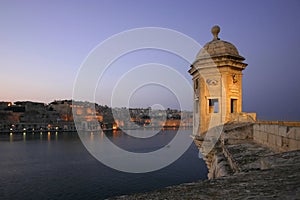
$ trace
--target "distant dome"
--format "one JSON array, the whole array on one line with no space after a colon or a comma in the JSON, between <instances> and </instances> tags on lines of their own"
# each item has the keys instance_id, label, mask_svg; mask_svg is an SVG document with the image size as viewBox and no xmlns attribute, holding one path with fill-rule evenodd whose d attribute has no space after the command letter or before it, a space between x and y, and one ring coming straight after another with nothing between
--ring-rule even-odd
<instances>
[{"instance_id":1,"label":"distant dome","mask_svg":"<svg viewBox=\"0 0 300 200\"><path fill-rule=\"evenodd\" d=\"M221 40L218 38L218 34L220 31L220 27L218 26L214 26L212 29L212 33L214 37L213 40L204 45L204 46L197 55L197 59L201 59L209 57L228 56L232 56L239 59L245 59L241 56L240 56L238 51L236 47L232 44L226 41Z\"/></svg>"}]
</instances>

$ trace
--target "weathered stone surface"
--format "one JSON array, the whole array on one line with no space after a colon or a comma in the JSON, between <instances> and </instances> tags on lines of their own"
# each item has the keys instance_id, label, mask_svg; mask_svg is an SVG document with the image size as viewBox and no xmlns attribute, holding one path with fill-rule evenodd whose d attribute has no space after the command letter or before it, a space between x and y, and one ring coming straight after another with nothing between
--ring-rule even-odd
<instances>
[{"instance_id":1,"label":"weathered stone surface","mask_svg":"<svg viewBox=\"0 0 300 200\"><path fill-rule=\"evenodd\" d=\"M151 199L155 200L162 199L300 199L300 150L281 153L277 153L266 146L259 144L241 134L243 139L239 144L227 144L221 141L216 143L215 148L208 154L204 158L209 169L208 180L174 186L146 193L129 195L111 198L114 199ZM237 135L236 130L244 131L243 124L233 124L229 124L224 127L225 133L222 134L221 138L225 135L229 138L232 133L235 138ZM201 146L204 140L202 137L200 141L196 139L196 144ZM283 137L283 144L285 139L290 139ZM266 128L264 124L262 128Z\"/></svg>"},{"instance_id":2,"label":"weathered stone surface","mask_svg":"<svg viewBox=\"0 0 300 200\"><path fill-rule=\"evenodd\" d=\"M273 153L269 148L260 146L252 141L247 141L247 142L240 144L236 145L232 145L226 146L228 153L228 155L237 166L238 170L236 171L241 172L242 172L261 169L260 168L261 166L260 161L261 163L260 158L261 159L265 156Z\"/></svg>"},{"instance_id":3,"label":"weathered stone surface","mask_svg":"<svg viewBox=\"0 0 300 200\"><path fill-rule=\"evenodd\" d=\"M279 126L279 134L280 136L287 137L287 126Z\"/></svg>"},{"instance_id":4,"label":"weathered stone surface","mask_svg":"<svg viewBox=\"0 0 300 200\"><path fill-rule=\"evenodd\" d=\"M242 72L248 64L244 63L245 58L240 55L237 49L233 44L217 38L217 33L214 27L214 39L203 46L197 55L195 60L191 66L189 73L193 76L194 88L194 105L197 105L197 109L194 110L194 119L198 118L200 123L194 122L194 134L203 134L211 128L230 121L249 122L249 121L254 122L257 115L253 113L249 114L242 112Z\"/></svg>"},{"instance_id":5,"label":"weathered stone surface","mask_svg":"<svg viewBox=\"0 0 300 200\"><path fill-rule=\"evenodd\" d=\"M267 146L278 152L297 150L300 146L300 127L293 127L285 125L272 124L270 121L271 124L262 124L258 123L254 125L253 130L253 137L254 141Z\"/></svg>"},{"instance_id":6,"label":"weathered stone surface","mask_svg":"<svg viewBox=\"0 0 300 200\"><path fill-rule=\"evenodd\" d=\"M234 144L238 144L242 142L247 139L252 139L253 137L253 123L229 123L231 124L226 124L226 126L224 126L224 131L223 129L224 134L222 134L220 139L222 143L223 143L226 145ZM231 134L226 134L229 133Z\"/></svg>"},{"instance_id":7,"label":"weathered stone surface","mask_svg":"<svg viewBox=\"0 0 300 200\"><path fill-rule=\"evenodd\" d=\"M262 170L255 170L247 172L242 172L229 176L211 180L202 181L174 186L151 192L111 198L112 199L130 199L134 200L139 199L150 199L154 200L167 199L240 199L299 199L300 195L300 151L293 152L289 152L271 155L264 158L269 161L269 168Z\"/></svg>"}]
</instances>

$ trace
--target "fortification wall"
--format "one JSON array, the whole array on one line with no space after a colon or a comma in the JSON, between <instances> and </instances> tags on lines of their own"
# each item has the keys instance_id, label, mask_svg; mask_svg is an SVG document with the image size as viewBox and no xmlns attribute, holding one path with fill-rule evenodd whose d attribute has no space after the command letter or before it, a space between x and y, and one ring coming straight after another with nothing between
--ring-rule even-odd
<instances>
[{"instance_id":1,"label":"fortification wall","mask_svg":"<svg viewBox=\"0 0 300 200\"><path fill-rule=\"evenodd\" d=\"M282 125L270 122L268 123L255 123L253 126L253 140L258 143L261 144L265 145L272 149L272 150L280 152L291 151L295 150L300 149L300 126L288 126L289 124L296 125L296 123L288 123L284 126L282 122Z\"/></svg>"},{"instance_id":2,"label":"fortification wall","mask_svg":"<svg viewBox=\"0 0 300 200\"><path fill-rule=\"evenodd\" d=\"M225 176L239 172L252 170L253 169L264 169L265 167L264 162L261 161L263 157L268 157L268 155L280 152L287 152L296 150L300 150L300 126L287 126L291 124L295 125L299 122L288 122L285 126L283 122L279 123L273 122L264 122L262 123L231 123L225 125L218 141L213 148L204 158L209 169L208 178L213 179L220 177ZM195 142L199 147L201 152L205 153L205 144L210 142L210 139L201 141L196 138Z\"/></svg>"},{"instance_id":3,"label":"fortification wall","mask_svg":"<svg viewBox=\"0 0 300 200\"><path fill-rule=\"evenodd\" d=\"M294 121L262 121L260 120L256 122L259 124L263 124L272 125L276 125L291 126L295 126L300 127L300 122Z\"/></svg>"},{"instance_id":4,"label":"fortification wall","mask_svg":"<svg viewBox=\"0 0 300 200\"><path fill-rule=\"evenodd\" d=\"M209 170L208 178L213 180L202 181L174 186L148 193L135 194L128 196L117 197L113 199L179 199L230 199L265 199L297 199L300 195L300 150L296 151L289 151L292 150L299 149L299 139L300 127L292 127L271 123L234 123L225 125L222 133L211 151L203 157ZM195 142L201 152L207 152L205 146L216 139L212 137L207 140L202 136L195 137ZM287 152L274 152L272 149L281 149ZM282 146L286 140L290 146ZM218 131L217 126L214 130Z\"/></svg>"}]
</instances>

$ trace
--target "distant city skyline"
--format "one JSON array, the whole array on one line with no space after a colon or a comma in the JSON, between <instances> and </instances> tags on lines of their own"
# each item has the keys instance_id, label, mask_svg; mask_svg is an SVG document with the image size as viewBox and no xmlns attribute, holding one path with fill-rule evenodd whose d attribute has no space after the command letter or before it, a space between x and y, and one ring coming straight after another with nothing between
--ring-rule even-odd
<instances>
[{"instance_id":1,"label":"distant city skyline","mask_svg":"<svg viewBox=\"0 0 300 200\"><path fill-rule=\"evenodd\" d=\"M221 27L220 38L233 44L238 48L240 54L246 58L247 68L244 72L243 83L243 110L247 112L256 112L259 119L284 120L300 120L300 77L299 59L300 45L299 33L300 31L299 14L300 4L298 0L282 1L215 1L211 2L194 0L186 1L157 0L149 1L95 1L91 0L59 1L37 1L33 0L23 1L7 1L0 1L0 24L1 28L0 37L1 46L0 51L0 101L30 101L50 103L55 100L71 99L75 79L80 66L93 48L114 34L130 29L144 27L160 27L172 29L183 33L194 39L203 46L212 39L210 30L213 25L217 24ZM156 51L146 51L135 52L121 58L111 66L104 79L105 84L100 83L95 96L96 103L110 106L110 102L104 92L99 92L101 88L109 93L122 74L132 68L143 63L156 62L166 64L173 67L189 80L192 80L188 73L189 63L183 61L172 55ZM150 87L140 88L132 97L131 102L132 107L145 107L153 105L156 101L166 107L175 108L179 106L173 94L164 88ZM190 102L192 111L192 100Z\"/></svg>"}]
</instances>

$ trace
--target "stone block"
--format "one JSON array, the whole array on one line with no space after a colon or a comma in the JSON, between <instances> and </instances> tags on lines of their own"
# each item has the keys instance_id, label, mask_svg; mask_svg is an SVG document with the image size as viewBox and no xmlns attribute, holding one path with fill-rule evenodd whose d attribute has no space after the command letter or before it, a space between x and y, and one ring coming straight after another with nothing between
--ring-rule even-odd
<instances>
[{"instance_id":1,"label":"stone block","mask_svg":"<svg viewBox=\"0 0 300 200\"><path fill-rule=\"evenodd\" d=\"M285 137L287 137L287 127L285 126L279 126L278 131L279 135Z\"/></svg>"},{"instance_id":2,"label":"stone block","mask_svg":"<svg viewBox=\"0 0 300 200\"><path fill-rule=\"evenodd\" d=\"M265 132L265 125L263 124L261 124L259 128L260 131Z\"/></svg>"},{"instance_id":3,"label":"stone block","mask_svg":"<svg viewBox=\"0 0 300 200\"><path fill-rule=\"evenodd\" d=\"M257 130L256 129L253 133L253 137L254 141L260 142L261 140L261 131Z\"/></svg>"},{"instance_id":4,"label":"stone block","mask_svg":"<svg viewBox=\"0 0 300 200\"><path fill-rule=\"evenodd\" d=\"M260 132L260 136L259 137L262 142L268 142L268 133L264 132Z\"/></svg>"},{"instance_id":5,"label":"stone block","mask_svg":"<svg viewBox=\"0 0 300 200\"><path fill-rule=\"evenodd\" d=\"M283 137L282 140L282 147L287 150L289 149L289 139L285 137Z\"/></svg>"},{"instance_id":6,"label":"stone block","mask_svg":"<svg viewBox=\"0 0 300 200\"><path fill-rule=\"evenodd\" d=\"M268 134L268 144L271 146L275 146L276 144L276 136L272 134Z\"/></svg>"},{"instance_id":7,"label":"stone block","mask_svg":"<svg viewBox=\"0 0 300 200\"><path fill-rule=\"evenodd\" d=\"M255 130L254 128L253 133L253 139L256 140L258 138L259 134L259 130Z\"/></svg>"},{"instance_id":8,"label":"stone block","mask_svg":"<svg viewBox=\"0 0 300 200\"><path fill-rule=\"evenodd\" d=\"M266 129L268 133L270 133L274 134L274 125L266 125Z\"/></svg>"},{"instance_id":9,"label":"stone block","mask_svg":"<svg viewBox=\"0 0 300 200\"><path fill-rule=\"evenodd\" d=\"M260 124L254 124L253 127L253 131L259 131L260 129Z\"/></svg>"},{"instance_id":10,"label":"stone block","mask_svg":"<svg viewBox=\"0 0 300 200\"><path fill-rule=\"evenodd\" d=\"M293 139L289 139L289 149L290 151L294 150L298 150L299 141Z\"/></svg>"},{"instance_id":11,"label":"stone block","mask_svg":"<svg viewBox=\"0 0 300 200\"><path fill-rule=\"evenodd\" d=\"M300 127L294 127L295 131L295 132L296 138L295 136L296 140L300 140Z\"/></svg>"},{"instance_id":12,"label":"stone block","mask_svg":"<svg viewBox=\"0 0 300 200\"><path fill-rule=\"evenodd\" d=\"M265 132L274 134L274 125L265 125L264 128Z\"/></svg>"},{"instance_id":13,"label":"stone block","mask_svg":"<svg viewBox=\"0 0 300 200\"><path fill-rule=\"evenodd\" d=\"M258 124L253 124L253 130L254 132L257 128Z\"/></svg>"},{"instance_id":14,"label":"stone block","mask_svg":"<svg viewBox=\"0 0 300 200\"><path fill-rule=\"evenodd\" d=\"M282 136L276 136L276 146L281 147L282 147Z\"/></svg>"},{"instance_id":15,"label":"stone block","mask_svg":"<svg viewBox=\"0 0 300 200\"><path fill-rule=\"evenodd\" d=\"M292 128L291 127L287 133L287 137L290 139L296 139L296 129Z\"/></svg>"},{"instance_id":16,"label":"stone block","mask_svg":"<svg viewBox=\"0 0 300 200\"><path fill-rule=\"evenodd\" d=\"M275 135L279 135L279 125L273 125L273 132Z\"/></svg>"}]
</instances>

